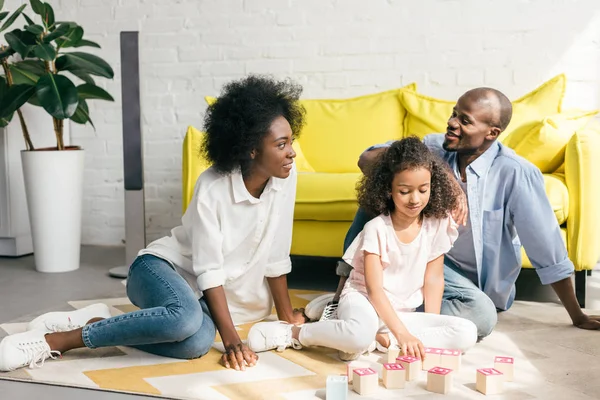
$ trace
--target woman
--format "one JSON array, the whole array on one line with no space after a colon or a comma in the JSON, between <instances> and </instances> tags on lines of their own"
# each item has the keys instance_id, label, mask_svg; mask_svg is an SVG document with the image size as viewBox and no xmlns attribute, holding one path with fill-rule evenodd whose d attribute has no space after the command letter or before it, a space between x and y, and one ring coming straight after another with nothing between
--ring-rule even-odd
<instances>
[{"instance_id":1,"label":"woman","mask_svg":"<svg viewBox=\"0 0 600 400\"><path fill-rule=\"evenodd\" d=\"M270 315L274 301L279 319L293 323L304 323L303 311L292 309L287 288L286 274L291 271L290 250L297 175L293 163L295 155L292 145L304 122L304 111L297 101L302 90L300 86L259 76L252 76L226 85L220 97L208 108L204 122L205 135L201 152L212 165L197 180L193 197L180 225L171 231L171 235L157 240L142 250L130 268L127 283L127 296L140 310L111 318L106 306L96 305L72 312L45 314L30 323L28 332L7 336L0 344L0 370L5 371L37 365L66 351L82 347L131 346L157 355L185 359L199 358L208 352L215 339L215 328L219 331L225 350L221 360L225 367L241 370L254 365L258 358L239 338L235 325L258 321Z\"/></svg>"}]
</instances>

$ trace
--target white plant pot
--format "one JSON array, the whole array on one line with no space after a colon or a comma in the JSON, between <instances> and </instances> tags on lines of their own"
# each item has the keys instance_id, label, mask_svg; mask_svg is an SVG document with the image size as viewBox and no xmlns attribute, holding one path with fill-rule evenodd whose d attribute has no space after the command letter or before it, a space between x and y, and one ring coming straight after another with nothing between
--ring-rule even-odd
<instances>
[{"instance_id":1,"label":"white plant pot","mask_svg":"<svg viewBox=\"0 0 600 400\"><path fill-rule=\"evenodd\" d=\"M79 268L80 262L82 199L84 164L84 149L59 151L51 150L22 151L21 155L33 245L35 263L37 271L50 273L72 271Z\"/></svg>"}]
</instances>

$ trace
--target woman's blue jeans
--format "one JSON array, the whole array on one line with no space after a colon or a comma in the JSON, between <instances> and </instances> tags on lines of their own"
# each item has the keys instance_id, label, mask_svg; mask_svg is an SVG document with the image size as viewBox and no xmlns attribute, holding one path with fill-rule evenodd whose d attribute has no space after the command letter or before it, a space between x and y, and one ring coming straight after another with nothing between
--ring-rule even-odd
<instances>
[{"instance_id":1,"label":"woman's blue jeans","mask_svg":"<svg viewBox=\"0 0 600 400\"><path fill-rule=\"evenodd\" d=\"M207 306L203 299L199 300L185 279L176 272L167 261L152 255L143 255L136 258L130 268L127 283L127 294L132 303L141 309L84 326L82 336L85 345L90 348L113 346L130 346L153 354L180 359L191 359L200 357L209 351L215 339L216 330Z\"/></svg>"}]
</instances>

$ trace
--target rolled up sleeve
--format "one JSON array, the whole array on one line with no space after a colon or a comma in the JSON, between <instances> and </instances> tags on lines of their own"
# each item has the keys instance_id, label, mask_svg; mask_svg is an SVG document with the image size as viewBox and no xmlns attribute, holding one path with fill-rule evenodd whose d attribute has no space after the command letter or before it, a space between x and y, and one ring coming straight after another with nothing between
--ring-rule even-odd
<instances>
[{"instance_id":1,"label":"rolled up sleeve","mask_svg":"<svg viewBox=\"0 0 600 400\"><path fill-rule=\"evenodd\" d=\"M282 200L281 210L278 221L276 221L278 227L276 231L273 243L266 268L265 276L271 278L280 276L290 273L292 266L290 256L292 238L294 209L296 196L297 174L294 166L290 175L285 182L281 195L285 196Z\"/></svg>"},{"instance_id":2,"label":"rolled up sleeve","mask_svg":"<svg viewBox=\"0 0 600 400\"><path fill-rule=\"evenodd\" d=\"M519 174L510 204L514 222L519 238L543 285L551 284L569 277L574 271L574 265L568 257L567 250L561 235L559 226L546 194L542 173L536 168L532 167L523 169Z\"/></svg>"},{"instance_id":3,"label":"rolled up sleeve","mask_svg":"<svg viewBox=\"0 0 600 400\"><path fill-rule=\"evenodd\" d=\"M193 216L192 233L192 265L199 290L203 291L215 287L222 286L225 282L226 276L223 266L224 260L222 248L223 238L216 214L218 207L211 207L199 200Z\"/></svg>"}]
</instances>

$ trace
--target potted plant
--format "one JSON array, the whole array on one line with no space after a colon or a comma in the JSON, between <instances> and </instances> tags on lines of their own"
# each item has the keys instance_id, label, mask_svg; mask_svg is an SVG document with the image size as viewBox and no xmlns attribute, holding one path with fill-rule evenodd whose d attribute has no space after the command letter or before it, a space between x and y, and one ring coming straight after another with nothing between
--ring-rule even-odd
<instances>
[{"instance_id":1,"label":"potted plant","mask_svg":"<svg viewBox=\"0 0 600 400\"><path fill-rule=\"evenodd\" d=\"M83 187L84 151L80 146L66 146L63 140L63 133L65 120L81 124L93 124L90 118L87 101L93 99L114 101L111 95L95 84L94 77L113 78L115 72L101 57L77 50L82 47L101 47L97 44L84 38L84 29L75 22L60 22L55 20L53 7L39 0L30 0L31 10L37 15L38 23L24 13L26 4L11 13L3 10L4 0L0 0L0 29L7 44L0 44L0 59L2 74L0 78L0 128L8 125L16 114L23 134L25 148L21 153L26 195L30 220L36 269L43 272L62 272L78 269L80 260L82 191ZM43 108L52 118L56 147L34 148L21 107L26 103ZM22 17L26 24L19 28L9 30ZM76 85L72 79L81 83Z\"/></svg>"}]
</instances>

